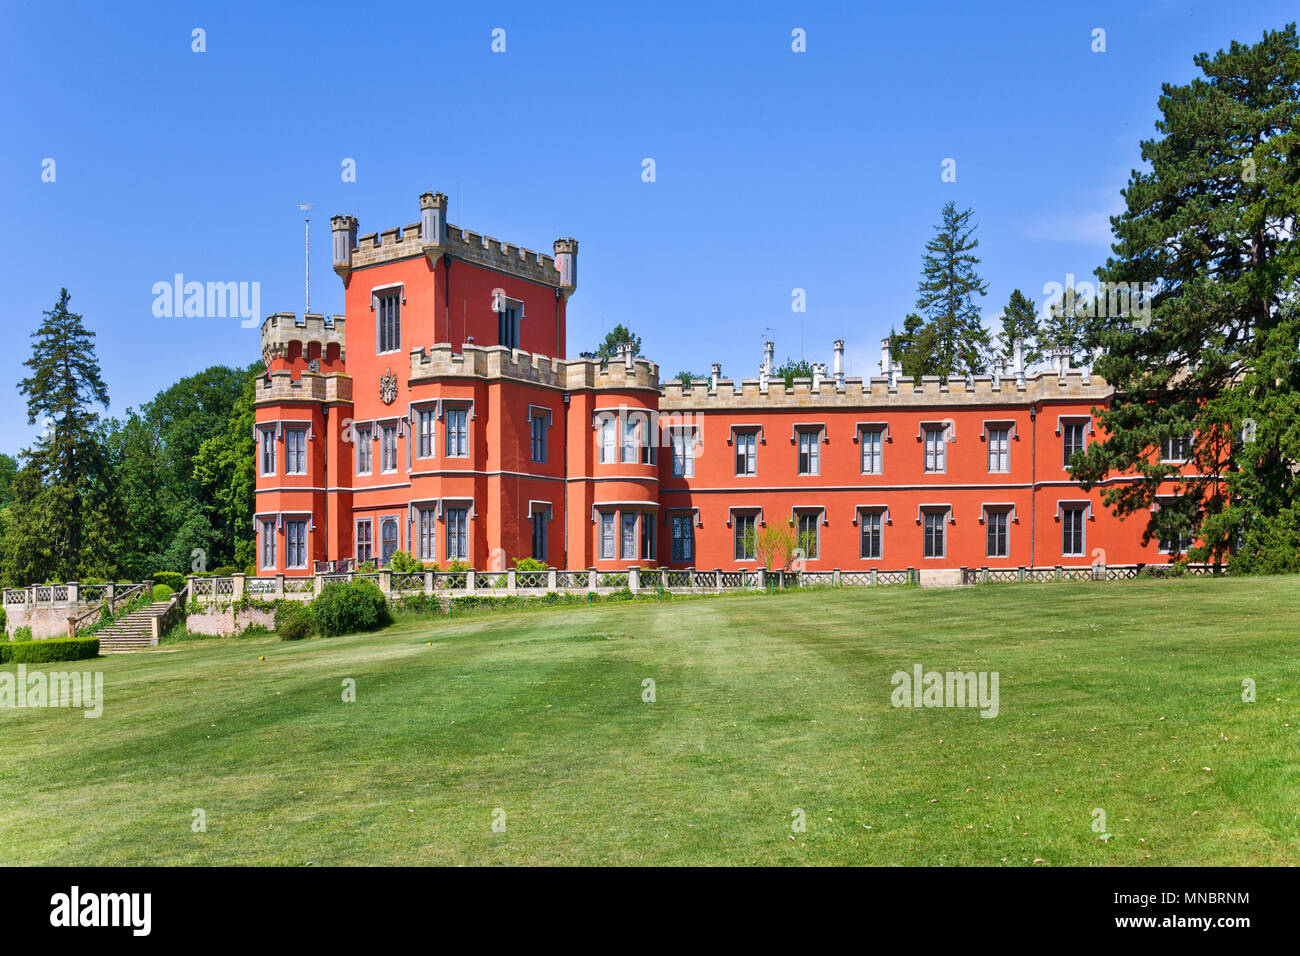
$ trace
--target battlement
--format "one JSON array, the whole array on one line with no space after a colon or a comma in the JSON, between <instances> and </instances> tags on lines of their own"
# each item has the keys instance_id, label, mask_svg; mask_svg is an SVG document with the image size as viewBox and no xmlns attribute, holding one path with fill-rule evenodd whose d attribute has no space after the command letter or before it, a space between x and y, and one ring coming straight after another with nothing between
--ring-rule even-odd
<instances>
[{"instance_id":1,"label":"battlement","mask_svg":"<svg viewBox=\"0 0 1300 956\"><path fill-rule=\"evenodd\" d=\"M279 312L266 317L261 327L262 354L264 363L269 367L274 359L288 359L290 343L297 342L301 344L303 356L307 354L309 344L316 343L320 345L323 355L331 344L338 344L340 361L345 360L345 317L341 315L326 316L322 314L308 313L300 318L293 312Z\"/></svg>"},{"instance_id":2,"label":"battlement","mask_svg":"<svg viewBox=\"0 0 1300 956\"><path fill-rule=\"evenodd\" d=\"M886 377L846 378L841 389L832 378L823 378L816 390L809 378L797 378L788 390L783 379L771 379L764 394L761 379L744 379L738 385L733 379L719 379L714 390L708 380L694 380L689 390L677 379L663 384L662 410L698 411L711 409L837 407L864 407L868 406L913 407L979 405L1023 405L1052 400L1105 401L1112 393L1111 386L1094 374L1085 382L1085 372L1070 368L1063 377L1055 371L1043 371L1027 379L1022 387L1013 378L1001 377L995 389L992 376L975 376L971 382L926 375L919 383L908 377L899 377L894 388Z\"/></svg>"},{"instance_id":3,"label":"battlement","mask_svg":"<svg viewBox=\"0 0 1300 956\"><path fill-rule=\"evenodd\" d=\"M659 391L658 365L643 358L634 359L630 370L622 360L603 363L597 359L565 360L497 346L466 345L461 352L454 352L449 344L441 343L428 348L415 348L410 351L410 379L411 383L443 377L471 377L487 379L511 379L566 390L587 388L604 389L624 389L635 388Z\"/></svg>"},{"instance_id":4,"label":"battlement","mask_svg":"<svg viewBox=\"0 0 1300 956\"><path fill-rule=\"evenodd\" d=\"M257 381L255 400L256 405L295 402L352 403L352 377L340 372L321 374L308 371L301 373L300 377L295 378L289 369L275 371Z\"/></svg>"}]
</instances>

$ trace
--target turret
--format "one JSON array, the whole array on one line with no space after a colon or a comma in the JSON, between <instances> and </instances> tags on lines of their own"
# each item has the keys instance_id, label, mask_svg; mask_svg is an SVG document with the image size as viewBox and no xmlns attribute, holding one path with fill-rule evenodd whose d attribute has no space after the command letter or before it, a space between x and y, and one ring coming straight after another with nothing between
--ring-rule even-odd
<instances>
[{"instance_id":1,"label":"turret","mask_svg":"<svg viewBox=\"0 0 1300 956\"><path fill-rule=\"evenodd\" d=\"M425 192L419 197L421 213L421 243L427 249L444 246L446 241L448 198L444 193Z\"/></svg>"},{"instance_id":2,"label":"turret","mask_svg":"<svg viewBox=\"0 0 1300 956\"><path fill-rule=\"evenodd\" d=\"M560 280L561 290L566 297L572 295L576 288L578 241L573 238L569 237L555 240L553 245L555 265L560 274Z\"/></svg>"},{"instance_id":3,"label":"turret","mask_svg":"<svg viewBox=\"0 0 1300 956\"><path fill-rule=\"evenodd\" d=\"M335 215L331 219L334 271L346 282L350 276L352 268L352 253L356 246L359 222L355 216Z\"/></svg>"}]
</instances>

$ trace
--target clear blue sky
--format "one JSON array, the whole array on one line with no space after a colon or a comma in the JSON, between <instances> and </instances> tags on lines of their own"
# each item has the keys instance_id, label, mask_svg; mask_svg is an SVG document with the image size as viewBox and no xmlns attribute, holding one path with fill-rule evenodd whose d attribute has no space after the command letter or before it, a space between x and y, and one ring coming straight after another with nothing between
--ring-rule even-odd
<instances>
[{"instance_id":1,"label":"clear blue sky","mask_svg":"<svg viewBox=\"0 0 1300 956\"><path fill-rule=\"evenodd\" d=\"M141 403L177 378L215 363L245 364L259 355L258 333L233 319L155 319L151 287L178 272L193 280L261 282L261 313L303 310L302 220L294 202L312 200L313 311L342 311L342 286L331 270L329 215L355 213L363 233L417 221L419 192L437 188L450 195L452 222L541 251L559 234L580 239L579 289L570 304L570 354L592 347L617 322L634 328L665 375L722 361L725 375L755 376L765 336L776 339L778 355L829 361L832 339L847 339L850 375L875 372L880 338L913 307L922 247L947 200L975 209L990 323L1015 286L1039 300L1044 283L1089 275L1108 253L1108 217L1153 125L1161 81L1188 81L1194 53L1250 40L1296 16L1294 3L1073 3L709 4L304 4L294 13L263 4L22 4L8 0L0 42L4 103L0 164L5 348L0 357L0 449L14 454L33 437L18 390L30 333L65 285L97 338L114 414ZM191 53L191 29L205 29L207 53ZM807 313L791 312L793 288L806 289ZM806 30L807 53L791 52L792 29ZM356 159L357 182L341 182L341 161ZM957 182L941 182L943 159L957 160ZM491 52L492 29L506 30L506 53ZM1106 53L1091 52L1093 28L1106 30ZM641 182L644 157L656 160L657 182ZM41 182L43 159L56 160L56 182Z\"/></svg>"}]
</instances>

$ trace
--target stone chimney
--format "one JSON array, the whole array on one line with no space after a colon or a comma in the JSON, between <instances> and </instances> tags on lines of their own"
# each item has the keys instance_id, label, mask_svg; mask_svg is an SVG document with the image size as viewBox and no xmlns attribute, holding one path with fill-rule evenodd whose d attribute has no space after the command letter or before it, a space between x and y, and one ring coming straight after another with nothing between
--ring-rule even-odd
<instances>
[{"instance_id":1,"label":"stone chimney","mask_svg":"<svg viewBox=\"0 0 1300 956\"><path fill-rule=\"evenodd\" d=\"M358 221L354 216L335 215L331 219L334 271L347 282L352 269L352 252L357 243Z\"/></svg>"},{"instance_id":2,"label":"stone chimney","mask_svg":"<svg viewBox=\"0 0 1300 956\"><path fill-rule=\"evenodd\" d=\"M833 342L833 372L837 389L843 389L845 376L844 373L844 340L838 339Z\"/></svg>"},{"instance_id":3,"label":"stone chimney","mask_svg":"<svg viewBox=\"0 0 1300 956\"><path fill-rule=\"evenodd\" d=\"M826 367L825 363L813 363L812 389L816 391L820 390L821 385L826 376Z\"/></svg>"},{"instance_id":4,"label":"stone chimney","mask_svg":"<svg viewBox=\"0 0 1300 956\"><path fill-rule=\"evenodd\" d=\"M622 355L626 372L631 373L634 367L634 349L631 343L625 343L620 346L620 351Z\"/></svg>"},{"instance_id":5,"label":"stone chimney","mask_svg":"<svg viewBox=\"0 0 1300 956\"><path fill-rule=\"evenodd\" d=\"M1024 362L1024 346L1023 339L1018 338L1013 341L1013 350L1014 354L1013 363L1013 370L1018 388L1022 388L1026 385Z\"/></svg>"},{"instance_id":6,"label":"stone chimney","mask_svg":"<svg viewBox=\"0 0 1300 956\"><path fill-rule=\"evenodd\" d=\"M555 265L560 274L561 291L566 297L571 296L576 289L576 279L578 244L576 239L569 237L555 240L553 244Z\"/></svg>"},{"instance_id":7,"label":"stone chimney","mask_svg":"<svg viewBox=\"0 0 1300 956\"><path fill-rule=\"evenodd\" d=\"M711 369L710 388L711 391L716 391L721 374L722 368L721 363L712 363Z\"/></svg>"},{"instance_id":8,"label":"stone chimney","mask_svg":"<svg viewBox=\"0 0 1300 956\"><path fill-rule=\"evenodd\" d=\"M421 244L427 249L444 246L446 242L446 236L448 197L441 193L424 192L419 198L421 213Z\"/></svg>"},{"instance_id":9,"label":"stone chimney","mask_svg":"<svg viewBox=\"0 0 1300 956\"><path fill-rule=\"evenodd\" d=\"M768 387L774 366L774 342L769 340L764 343L764 360L760 367L760 390L763 394L767 393Z\"/></svg>"},{"instance_id":10,"label":"stone chimney","mask_svg":"<svg viewBox=\"0 0 1300 956\"><path fill-rule=\"evenodd\" d=\"M898 372L902 370L900 365L892 361L892 354L890 337L881 339L881 372L888 379L889 387L894 389L897 385Z\"/></svg>"}]
</instances>

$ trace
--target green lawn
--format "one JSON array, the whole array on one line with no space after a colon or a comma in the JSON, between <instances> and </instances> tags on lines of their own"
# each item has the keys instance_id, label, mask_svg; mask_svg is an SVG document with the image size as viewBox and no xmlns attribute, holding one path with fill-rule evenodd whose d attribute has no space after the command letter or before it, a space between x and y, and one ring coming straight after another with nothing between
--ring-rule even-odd
<instances>
[{"instance_id":1,"label":"green lawn","mask_svg":"<svg viewBox=\"0 0 1300 956\"><path fill-rule=\"evenodd\" d=\"M289 644L263 638L178 644L159 652L40 667L103 669L106 699L101 719L66 710L0 710L0 864L752 864L1300 864L1300 667L1296 655L1300 578L988 586L950 591L885 588L711 598L407 622L377 634ZM1000 714L986 720L974 709L894 709L890 676L917 663L928 669L1000 672ZM1092 831L1094 807L1105 810L1109 840ZM1242 678L1256 681L1258 701L1242 702ZM191 832L193 809L206 810L206 833ZM341 701L344 678L356 680L356 703ZM795 808L806 813L806 832L791 832ZM645 678L656 681L656 702L642 702ZM505 812L505 832L491 828L497 807Z\"/></svg>"}]
</instances>

